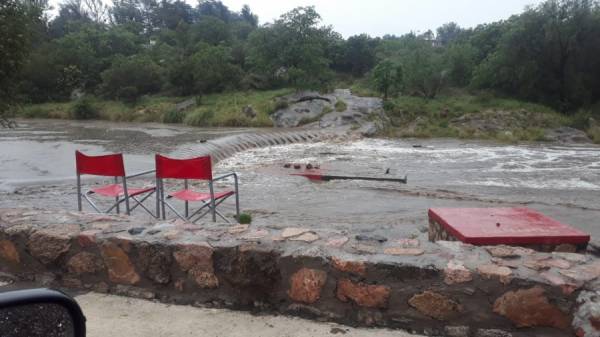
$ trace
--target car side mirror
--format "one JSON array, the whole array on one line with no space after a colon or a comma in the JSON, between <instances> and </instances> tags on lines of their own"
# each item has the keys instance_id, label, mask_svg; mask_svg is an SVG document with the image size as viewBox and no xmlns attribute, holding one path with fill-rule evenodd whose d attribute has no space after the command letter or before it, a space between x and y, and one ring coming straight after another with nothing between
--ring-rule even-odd
<instances>
[{"instance_id":1,"label":"car side mirror","mask_svg":"<svg viewBox=\"0 0 600 337\"><path fill-rule=\"evenodd\" d=\"M77 302L69 296L59 291L47 289L29 289L0 293L0 336L5 337L85 337L85 318Z\"/></svg>"}]
</instances>

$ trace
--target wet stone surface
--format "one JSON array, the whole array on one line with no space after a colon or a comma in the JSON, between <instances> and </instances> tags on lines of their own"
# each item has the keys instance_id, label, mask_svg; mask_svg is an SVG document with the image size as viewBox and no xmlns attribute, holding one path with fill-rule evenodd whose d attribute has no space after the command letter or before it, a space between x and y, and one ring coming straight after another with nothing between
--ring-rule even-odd
<instances>
[{"instance_id":1,"label":"wet stone surface","mask_svg":"<svg viewBox=\"0 0 600 337\"><path fill-rule=\"evenodd\" d=\"M206 305L292 314L356 325L402 328L433 335L448 331L448 335L460 335L461 327L469 327L470 336L586 336L597 336L599 312L600 262L596 256L567 253L543 253L505 247L477 247L455 242L430 243L425 236L414 239L390 236L386 242L371 243L369 251L356 250L355 246L366 245L356 240L356 234L350 233L343 237L327 229L304 231L296 228L253 225L247 226L206 223L194 225L179 221L144 221L130 217L28 209L0 209L0 275L9 275L7 282L32 281L45 285L106 292L179 304ZM529 261L543 261L544 269L540 272L527 266ZM398 254L391 249L421 249L421 254ZM319 239L306 241L293 239L308 233L314 234ZM31 251L31 239L38 243L48 239L48 244ZM247 233L261 233L249 241ZM511 261L511 268L501 265L501 261ZM129 234L135 228L136 235Z\"/></svg>"}]
</instances>

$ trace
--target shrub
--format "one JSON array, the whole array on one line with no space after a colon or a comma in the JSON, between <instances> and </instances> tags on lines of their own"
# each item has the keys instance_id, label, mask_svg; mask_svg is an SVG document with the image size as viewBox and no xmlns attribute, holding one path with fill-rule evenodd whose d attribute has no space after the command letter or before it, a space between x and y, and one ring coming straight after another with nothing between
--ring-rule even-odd
<instances>
[{"instance_id":1,"label":"shrub","mask_svg":"<svg viewBox=\"0 0 600 337\"><path fill-rule=\"evenodd\" d=\"M383 108L386 112L390 112L394 110L396 106L392 101L387 100L383 102Z\"/></svg>"},{"instance_id":2,"label":"shrub","mask_svg":"<svg viewBox=\"0 0 600 337\"><path fill-rule=\"evenodd\" d=\"M239 216L238 222L241 224L251 224L252 220L252 216L250 214L246 213L241 213Z\"/></svg>"},{"instance_id":3,"label":"shrub","mask_svg":"<svg viewBox=\"0 0 600 337\"><path fill-rule=\"evenodd\" d=\"M320 117L324 116L326 114L333 112L333 108L327 105L325 106L324 106L320 115Z\"/></svg>"},{"instance_id":4,"label":"shrub","mask_svg":"<svg viewBox=\"0 0 600 337\"><path fill-rule=\"evenodd\" d=\"M275 104L274 111L282 110L283 109L287 109L289 106L289 104L287 100L279 99L281 100L277 100L277 101Z\"/></svg>"},{"instance_id":5,"label":"shrub","mask_svg":"<svg viewBox=\"0 0 600 337\"><path fill-rule=\"evenodd\" d=\"M250 119L244 116L236 115L231 115L221 120L218 124L218 126L229 127L241 127L246 126L251 124L251 123Z\"/></svg>"},{"instance_id":6,"label":"shrub","mask_svg":"<svg viewBox=\"0 0 600 337\"><path fill-rule=\"evenodd\" d=\"M92 98L88 96L84 96L77 100L73 106L71 113L72 113L73 118L82 120L87 119L94 119L99 117L98 110L94 103Z\"/></svg>"},{"instance_id":7,"label":"shrub","mask_svg":"<svg viewBox=\"0 0 600 337\"><path fill-rule=\"evenodd\" d=\"M594 143L600 144L600 126L596 126L591 128L587 131L588 136L591 138Z\"/></svg>"},{"instance_id":8,"label":"shrub","mask_svg":"<svg viewBox=\"0 0 600 337\"><path fill-rule=\"evenodd\" d=\"M347 105L346 102L340 99L335 104L335 110L338 112L342 112L346 110L347 109Z\"/></svg>"},{"instance_id":9,"label":"shrub","mask_svg":"<svg viewBox=\"0 0 600 337\"><path fill-rule=\"evenodd\" d=\"M23 109L22 113L23 117L30 118L47 118L51 117L49 111L41 106L35 106L27 107Z\"/></svg>"},{"instance_id":10,"label":"shrub","mask_svg":"<svg viewBox=\"0 0 600 337\"><path fill-rule=\"evenodd\" d=\"M214 117L214 111L210 110L197 110L187 115L184 120L186 124L194 126L211 126L211 122Z\"/></svg>"},{"instance_id":11,"label":"shrub","mask_svg":"<svg viewBox=\"0 0 600 337\"><path fill-rule=\"evenodd\" d=\"M169 111L168 111L164 114L162 119L163 123L179 123L183 122L184 119L186 115L187 114L183 111L171 110Z\"/></svg>"},{"instance_id":12,"label":"shrub","mask_svg":"<svg viewBox=\"0 0 600 337\"><path fill-rule=\"evenodd\" d=\"M122 101L129 103L134 103L138 100L139 96L139 92L137 88L133 86L129 86L118 89L117 93L116 98Z\"/></svg>"}]
</instances>

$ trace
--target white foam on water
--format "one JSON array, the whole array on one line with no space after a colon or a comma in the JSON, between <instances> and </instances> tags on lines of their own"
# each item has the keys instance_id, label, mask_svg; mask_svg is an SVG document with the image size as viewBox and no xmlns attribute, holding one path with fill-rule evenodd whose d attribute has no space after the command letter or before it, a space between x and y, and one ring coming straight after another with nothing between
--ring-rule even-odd
<instances>
[{"instance_id":1,"label":"white foam on water","mask_svg":"<svg viewBox=\"0 0 600 337\"><path fill-rule=\"evenodd\" d=\"M425 181L432 176L437 175L436 183L452 185L489 186L519 188L576 190L574 189L596 190L600 189L600 148L592 146L588 147L547 147L539 145L513 145L463 144L451 140L446 142L432 141L421 147L414 147L409 141L403 140L366 139L348 143L318 143L285 145L254 149L238 153L218 164L223 168L232 169L241 167L266 166L284 162L299 163L308 163L347 162L351 169L358 171L373 171L391 163L396 170L412 170L411 174L421 181Z\"/></svg>"},{"instance_id":2,"label":"white foam on water","mask_svg":"<svg viewBox=\"0 0 600 337\"><path fill-rule=\"evenodd\" d=\"M513 179L501 179L492 178L484 180L467 180L459 181L459 184L475 186L485 186L496 187L517 188L546 189L567 190L596 190L600 189L600 185L589 182L578 178L564 179L533 179L529 180Z\"/></svg>"}]
</instances>

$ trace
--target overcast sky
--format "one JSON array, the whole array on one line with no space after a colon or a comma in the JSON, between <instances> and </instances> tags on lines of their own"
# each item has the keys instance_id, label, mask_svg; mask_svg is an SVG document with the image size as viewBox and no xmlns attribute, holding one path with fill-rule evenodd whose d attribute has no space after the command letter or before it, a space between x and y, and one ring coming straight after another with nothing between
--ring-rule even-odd
<instances>
[{"instance_id":1,"label":"overcast sky","mask_svg":"<svg viewBox=\"0 0 600 337\"><path fill-rule=\"evenodd\" d=\"M269 22L295 7L313 5L322 16L324 24L331 25L345 37L366 32L372 36L381 36L387 34L400 35L412 31L423 32L429 29L433 30L445 23L453 21L458 23L462 27L472 27L478 24L491 22L507 18L513 14L518 14L528 5L539 4L542 0L221 0L232 10L239 11L244 4L248 4L259 17L261 23ZM49 0L55 7L62 0ZM185 0L192 5L196 5L197 0Z\"/></svg>"}]
</instances>

